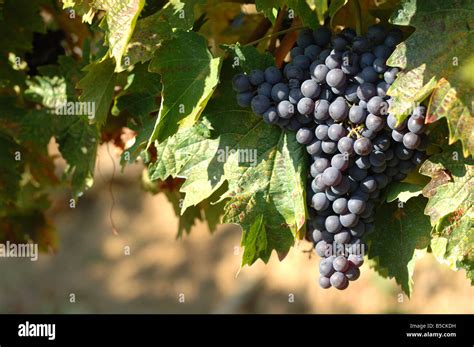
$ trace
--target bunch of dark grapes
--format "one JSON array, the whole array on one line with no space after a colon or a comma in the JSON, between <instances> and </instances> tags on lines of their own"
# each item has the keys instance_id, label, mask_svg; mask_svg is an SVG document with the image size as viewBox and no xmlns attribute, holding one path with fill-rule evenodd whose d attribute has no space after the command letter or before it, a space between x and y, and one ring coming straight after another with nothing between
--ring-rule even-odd
<instances>
[{"instance_id":1,"label":"bunch of dark grapes","mask_svg":"<svg viewBox=\"0 0 474 347\"><path fill-rule=\"evenodd\" d=\"M369 27L366 37L357 36L353 30L346 28L334 37L328 28L301 31L296 45L291 51L291 61L281 70L275 67L253 71L249 74L237 74L232 81L239 106L249 107L268 124L275 124L285 129L296 131L296 141L305 146L311 158L310 182L307 192L310 215L307 237L315 244L315 251L321 258L319 283L322 288L344 289L359 276L367 246L361 238L374 229L374 208L379 201L380 193L390 182L403 180L412 170L424 160L427 138L424 132L426 107L416 106L409 118L400 124L389 112L391 100L386 93L400 69L386 66L386 61L402 38L402 33L395 29L387 32L381 24Z\"/></svg>"}]
</instances>

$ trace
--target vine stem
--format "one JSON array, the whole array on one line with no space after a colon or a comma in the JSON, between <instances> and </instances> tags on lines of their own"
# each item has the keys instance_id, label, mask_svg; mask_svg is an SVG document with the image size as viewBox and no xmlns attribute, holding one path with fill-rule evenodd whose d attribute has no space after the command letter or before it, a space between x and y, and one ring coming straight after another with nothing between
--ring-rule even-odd
<instances>
[{"instance_id":1,"label":"vine stem","mask_svg":"<svg viewBox=\"0 0 474 347\"><path fill-rule=\"evenodd\" d=\"M361 10L360 5L358 0L352 0L351 2L353 11L355 12L356 26L356 32L358 36L361 36L362 34L362 21Z\"/></svg>"},{"instance_id":2,"label":"vine stem","mask_svg":"<svg viewBox=\"0 0 474 347\"><path fill-rule=\"evenodd\" d=\"M261 38L248 43L244 45L244 47L249 46L251 46L260 42L264 40L272 37L278 35L290 32L303 29L306 28L303 26L300 26L296 27L292 27L287 29L272 33Z\"/></svg>"}]
</instances>

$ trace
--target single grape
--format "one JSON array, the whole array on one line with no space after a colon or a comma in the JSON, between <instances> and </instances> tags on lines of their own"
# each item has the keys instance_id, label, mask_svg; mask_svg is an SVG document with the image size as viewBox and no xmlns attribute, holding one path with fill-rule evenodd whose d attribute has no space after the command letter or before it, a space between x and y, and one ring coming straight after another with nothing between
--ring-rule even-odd
<instances>
[{"instance_id":1,"label":"single grape","mask_svg":"<svg viewBox=\"0 0 474 347\"><path fill-rule=\"evenodd\" d=\"M312 199L312 207L317 211L321 211L326 209L329 207L330 203L325 194L325 193L320 192L315 194Z\"/></svg>"},{"instance_id":2,"label":"single grape","mask_svg":"<svg viewBox=\"0 0 474 347\"><path fill-rule=\"evenodd\" d=\"M425 126L424 121L424 117L422 116L412 116L408 119L407 126L409 130L409 131L415 134L421 134L423 131Z\"/></svg>"},{"instance_id":3,"label":"single grape","mask_svg":"<svg viewBox=\"0 0 474 347\"><path fill-rule=\"evenodd\" d=\"M337 150L337 145L335 142L331 141L323 141L322 144L322 149L324 153L328 154L332 154L336 152Z\"/></svg>"},{"instance_id":4,"label":"single grape","mask_svg":"<svg viewBox=\"0 0 474 347\"><path fill-rule=\"evenodd\" d=\"M285 69L284 72L287 79L296 79L301 80L304 78L304 74L302 69L292 64L288 64Z\"/></svg>"},{"instance_id":5,"label":"single grape","mask_svg":"<svg viewBox=\"0 0 474 347\"><path fill-rule=\"evenodd\" d=\"M401 31L397 29L392 29L387 35L384 42L384 45L391 48L395 48L395 46L401 42L403 38L403 35Z\"/></svg>"},{"instance_id":6,"label":"single grape","mask_svg":"<svg viewBox=\"0 0 474 347\"><path fill-rule=\"evenodd\" d=\"M292 116L293 116L295 112L295 108L293 104L292 104L287 100L285 100L278 103L277 108L278 113L281 118L285 118L288 119Z\"/></svg>"},{"instance_id":7,"label":"single grape","mask_svg":"<svg viewBox=\"0 0 474 347\"><path fill-rule=\"evenodd\" d=\"M320 240L315 246L315 252L321 257L326 257L331 251L331 245L329 244L323 240Z\"/></svg>"},{"instance_id":8,"label":"single grape","mask_svg":"<svg viewBox=\"0 0 474 347\"><path fill-rule=\"evenodd\" d=\"M334 68L327 73L326 78L326 82L330 87L339 88L343 87L345 85L346 81L346 76L342 70L337 68Z\"/></svg>"},{"instance_id":9,"label":"single grape","mask_svg":"<svg viewBox=\"0 0 474 347\"><path fill-rule=\"evenodd\" d=\"M350 232L345 230L346 229L341 229L341 231L334 235L334 242L338 243L339 244L345 244L350 241L351 237L351 236Z\"/></svg>"},{"instance_id":10,"label":"single grape","mask_svg":"<svg viewBox=\"0 0 474 347\"><path fill-rule=\"evenodd\" d=\"M314 110L314 101L310 98L306 97L302 97L298 102L297 107L298 112L302 114L307 115L311 114Z\"/></svg>"},{"instance_id":11,"label":"single grape","mask_svg":"<svg viewBox=\"0 0 474 347\"><path fill-rule=\"evenodd\" d=\"M331 103L329 107L329 114L332 119L336 121L341 121L345 120L348 116L349 111L349 107L344 99L337 99Z\"/></svg>"},{"instance_id":12,"label":"single grape","mask_svg":"<svg viewBox=\"0 0 474 347\"><path fill-rule=\"evenodd\" d=\"M372 142L367 138L362 137L362 138L357 139L354 143L354 151L359 155L364 156L369 154L372 150Z\"/></svg>"},{"instance_id":13,"label":"single grape","mask_svg":"<svg viewBox=\"0 0 474 347\"><path fill-rule=\"evenodd\" d=\"M329 69L333 69L340 68L342 63L342 57L341 53L338 52L333 50L334 51L331 51L330 55L327 56L325 60L325 64Z\"/></svg>"},{"instance_id":14,"label":"single grape","mask_svg":"<svg viewBox=\"0 0 474 347\"><path fill-rule=\"evenodd\" d=\"M391 68L384 72L384 81L389 84L392 85L395 80L397 75L400 70L397 68Z\"/></svg>"},{"instance_id":15,"label":"single grape","mask_svg":"<svg viewBox=\"0 0 474 347\"><path fill-rule=\"evenodd\" d=\"M248 76L244 74L241 73L234 76L232 82L233 89L237 92L242 93L250 90L251 86Z\"/></svg>"},{"instance_id":16,"label":"single grape","mask_svg":"<svg viewBox=\"0 0 474 347\"><path fill-rule=\"evenodd\" d=\"M271 95L273 100L277 102L285 100L287 100L289 95L289 89L286 83L278 83L273 86L273 87L271 91Z\"/></svg>"},{"instance_id":17,"label":"single grape","mask_svg":"<svg viewBox=\"0 0 474 347\"><path fill-rule=\"evenodd\" d=\"M313 166L314 164L316 171L319 173L323 173L330 165L330 161L326 158L322 157L315 160Z\"/></svg>"},{"instance_id":18,"label":"single grape","mask_svg":"<svg viewBox=\"0 0 474 347\"><path fill-rule=\"evenodd\" d=\"M325 223L325 229L329 232L334 234L340 231L342 227L338 216L336 215L330 215L326 218Z\"/></svg>"},{"instance_id":19,"label":"single grape","mask_svg":"<svg viewBox=\"0 0 474 347\"><path fill-rule=\"evenodd\" d=\"M346 131L342 125L338 123L331 125L328 130L328 136L331 140L336 141L337 141L346 135Z\"/></svg>"},{"instance_id":20,"label":"single grape","mask_svg":"<svg viewBox=\"0 0 474 347\"><path fill-rule=\"evenodd\" d=\"M272 106L273 107L268 108L263 115L264 122L268 124L275 124L277 123L279 118L276 108Z\"/></svg>"},{"instance_id":21,"label":"single grape","mask_svg":"<svg viewBox=\"0 0 474 347\"><path fill-rule=\"evenodd\" d=\"M344 274L349 281L353 281L357 280L360 276L360 269L354 266L350 266L346 272ZM329 285L328 289L330 286L330 281L328 281ZM326 278L328 277L323 277Z\"/></svg>"},{"instance_id":22,"label":"single grape","mask_svg":"<svg viewBox=\"0 0 474 347\"><path fill-rule=\"evenodd\" d=\"M347 204L348 202L346 198L342 197L337 199L332 203L332 208L335 214L343 214L347 213L348 209Z\"/></svg>"},{"instance_id":23,"label":"single grape","mask_svg":"<svg viewBox=\"0 0 474 347\"><path fill-rule=\"evenodd\" d=\"M329 112L330 102L326 100L318 100L315 102L314 111L314 118L317 120L321 120L321 121L325 120L330 117L329 116Z\"/></svg>"},{"instance_id":24,"label":"single grape","mask_svg":"<svg viewBox=\"0 0 474 347\"><path fill-rule=\"evenodd\" d=\"M359 219L359 218L357 214L349 213L347 214L343 214L339 216L340 224L345 227L348 228L355 226L358 223Z\"/></svg>"},{"instance_id":25,"label":"single grape","mask_svg":"<svg viewBox=\"0 0 474 347\"><path fill-rule=\"evenodd\" d=\"M320 124L322 125L318 125L315 129L315 135L317 139L322 140L327 140L328 138L328 133L329 127L325 124Z\"/></svg>"},{"instance_id":26,"label":"single grape","mask_svg":"<svg viewBox=\"0 0 474 347\"><path fill-rule=\"evenodd\" d=\"M307 56L303 55L298 55L300 56L296 56L292 61L293 64L303 70L307 70L309 67L311 63L311 61Z\"/></svg>"},{"instance_id":27,"label":"single grape","mask_svg":"<svg viewBox=\"0 0 474 347\"><path fill-rule=\"evenodd\" d=\"M386 59L380 58L376 58L373 63L372 66L376 73L383 73L386 71L387 67L386 63Z\"/></svg>"},{"instance_id":28,"label":"single grape","mask_svg":"<svg viewBox=\"0 0 474 347\"><path fill-rule=\"evenodd\" d=\"M358 196L352 196L348 201L348 205L347 205L350 212L354 214L359 214L363 213L366 207L366 202Z\"/></svg>"},{"instance_id":29,"label":"single grape","mask_svg":"<svg viewBox=\"0 0 474 347\"><path fill-rule=\"evenodd\" d=\"M320 83L322 83L326 81L326 77L329 71L329 69L326 65L322 64L318 64L320 65L316 65L313 70L310 71L311 73L312 78L317 82Z\"/></svg>"},{"instance_id":30,"label":"single grape","mask_svg":"<svg viewBox=\"0 0 474 347\"><path fill-rule=\"evenodd\" d=\"M311 129L307 128L300 128L297 133L296 135L296 139L298 143L303 144L310 144L313 139L313 132Z\"/></svg>"},{"instance_id":31,"label":"single grape","mask_svg":"<svg viewBox=\"0 0 474 347\"><path fill-rule=\"evenodd\" d=\"M301 31L298 37L296 42L298 46L304 49L314 43L313 34L311 30L303 30L305 31Z\"/></svg>"},{"instance_id":32,"label":"single grape","mask_svg":"<svg viewBox=\"0 0 474 347\"><path fill-rule=\"evenodd\" d=\"M337 289L341 290L346 289L348 285L348 281L344 274L341 272L335 272L331 275L330 280L330 284Z\"/></svg>"},{"instance_id":33,"label":"single grape","mask_svg":"<svg viewBox=\"0 0 474 347\"><path fill-rule=\"evenodd\" d=\"M337 256L332 262L332 266L335 271L344 272L348 270L350 264L349 263L347 259L343 256Z\"/></svg>"},{"instance_id":34,"label":"single grape","mask_svg":"<svg viewBox=\"0 0 474 347\"><path fill-rule=\"evenodd\" d=\"M334 186L340 183L342 178L342 175L340 171L336 168L332 167L328 167L328 168L324 170L322 178L323 182L328 186Z\"/></svg>"},{"instance_id":35,"label":"single grape","mask_svg":"<svg viewBox=\"0 0 474 347\"><path fill-rule=\"evenodd\" d=\"M266 68L264 72L265 78L266 81L273 85L281 81L283 77L281 71L277 68L272 66L267 68Z\"/></svg>"},{"instance_id":36,"label":"single grape","mask_svg":"<svg viewBox=\"0 0 474 347\"><path fill-rule=\"evenodd\" d=\"M412 132L407 132L403 137L403 144L406 148L411 149L416 149L419 145L421 141L421 140L420 136Z\"/></svg>"},{"instance_id":37,"label":"single grape","mask_svg":"<svg viewBox=\"0 0 474 347\"><path fill-rule=\"evenodd\" d=\"M322 240L322 235L321 230L317 229L314 229L311 234L311 238L314 243L316 243Z\"/></svg>"},{"instance_id":38,"label":"single grape","mask_svg":"<svg viewBox=\"0 0 474 347\"><path fill-rule=\"evenodd\" d=\"M267 82L264 82L260 84L257 89L257 93L260 95L263 95L269 98L271 97L272 86L271 84Z\"/></svg>"},{"instance_id":39,"label":"single grape","mask_svg":"<svg viewBox=\"0 0 474 347\"><path fill-rule=\"evenodd\" d=\"M331 166L336 168L341 171L343 171L347 169L349 165L349 162L348 157L342 154L335 154L331 159Z\"/></svg>"},{"instance_id":40,"label":"single grape","mask_svg":"<svg viewBox=\"0 0 474 347\"><path fill-rule=\"evenodd\" d=\"M338 141L337 148L338 149L340 153L349 155L349 156L353 154L354 153L353 146L354 141L351 138L347 137L343 137Z\"/></svg>"},{"instance_id":41,"label":"single grape","mask_svg":"<svg viewBox=\"0 0 474 347\"><path fill-rule=\"evenodd\" d=\"M376 190L377 186L376 182L373 176L367 176L367 177L360 181L360 186L361 190L366 192L369 193L370 193Z\"/></svg>"},{"instance_id":42,"label":"single grape","mask_svg":"<svg viewBox=\"0 0 474 347\"><path fill-rule=\"evenodd\" d=\"M329 278L324 276L320 276L318 281L321 288L326 289L330 288L331 286L330 280Z\"/></svg>"},{"instance_id":43,"label":"single grape","mask_svg":"<svg viewBox=\"0 0 474 347\"><path fill-rule=\"evenodd\" d=\"M388 105L387 103L382 97L378 96L374 96L368 101L367 106L367 110L371 113L377 116L383 115L387 114L388 109Z\"/></svg>"},{"instance_id":44,"label":"single grape","mask_svg":"<svg viewBox=\"0 0 474 347\"><path fill-rule=\"evenodd\" d=\"M350 108L349 113L349 119L352 123L357 124L361 124L365 122L366 114L367 116L367 111L363 108L361 106L355 105Z\"/></svg>"},{"instance_id":45,"label":"single grape","mask_svg":"<svg viewBox=\"0 0 474 347\"><path fill-rule=\"evenodd\" d=\"M259 114L263 114L270 106L270 100L265 96L261 95L257 95L252 98L251 103L251 107L254 113Z\"/></svg>"},{"instance_id":46,"label":"single grape","mask_svg":"<svg viewBox=\"0 0 474 347\"><path fill-rule=\"evenodd\" d=\"M305 81L304 81L301 86L301 91L304 96L313 99L318 97L321 91L320 85L314 80L310 79Z\"/></svg>"},{"instance_id":47,"label":"single grape","mask_svg":"<svg viewBox=\"0 0 474 347\"><path fill-rule=\"evenodd\" d=\"M376 89L374 85L375 84L364 82L358 87L357 91L357 95L360 100L364 101L368 101L373 97L376 95Z\"/></svg>"},{"instance_id":48,"label":"single grape","mask_svg":"<svg viewBox=\"0 0 474 347\"><path fill-rule=\"evenodd\" d=\"M384 127L385 123L384 119L371 113L366 117L365 124L367 128L368 129L374 132L378 132L379 131Z\"/></svg>"},{"instance_id":49,"label":"single grape","mask_svg":"<svg viewBox=\"0 0 474 347\"><path fill-rule=\"evenodd\" d=\"M256 70L252 70L249 76L250 83L255 86L259 86L261 84L265 81L265 75L263 71L258 69L254 69Z\"/></svg>"}]
</instances>

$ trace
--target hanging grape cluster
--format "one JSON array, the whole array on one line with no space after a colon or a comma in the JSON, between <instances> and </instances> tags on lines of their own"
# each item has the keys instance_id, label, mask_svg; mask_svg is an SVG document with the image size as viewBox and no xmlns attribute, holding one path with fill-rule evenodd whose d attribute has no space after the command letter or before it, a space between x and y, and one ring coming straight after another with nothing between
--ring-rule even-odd
<instances>
[{"instance_id":1,"label":"hanging grape cluster","mask_svg":"<svg viewBox=\"0 0 474 347\"><path fill-rule=\"evenodd\" d=\"M403 37L402 33L395 29L387 31L381 24L369 27L366 37L357 36L353 30L348 28L333 36L329 29L322 27L314 31L306 30L301 32L294 48L290 51L291 61L281 70L275 67L234 76L233 86L237 94L237 102L242 107L250 107L257 116L262 117L264 122L277 125L286 130L296 131L296 140L305 147L311 158L309 186L307 190L310 217L307 236L314 244L315 252L322 258L319 267L319 283L322 288L344 289L360 275L359 268L367 251L367 246L362 239L363 235L372 232L374 228L374 209L379 201L381 191L391 182L404 180L408 173L424 160L427 138L424 133L426 109L423 105L414 107L410 116L402 123L389 113L391 100L386 91L395 80L400 69L386 66L386 60Z\"/></svg>"}]
</instances>

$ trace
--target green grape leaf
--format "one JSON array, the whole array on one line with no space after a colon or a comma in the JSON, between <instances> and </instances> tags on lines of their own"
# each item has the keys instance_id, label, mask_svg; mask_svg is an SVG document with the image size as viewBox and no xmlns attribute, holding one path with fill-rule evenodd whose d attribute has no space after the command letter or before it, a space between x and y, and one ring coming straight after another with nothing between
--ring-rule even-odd
<instances>
[{"instance_id":1,"label":"green grape leaf","mask_svg":"<svg viewBox=\"0 0 474 347\"><path fill-rule=\"evenodd\" d=\"M163 179L169 176L187 178L181 189L186 195L183 204L183 210L196 205L211 195L227 182L228 188L220 201L226 200L223 222L240 224L243 230L242 244L245 248L242 265L250 265L260 258L266 263L274 249L282 259L300 234L306 220L305 186L307 157L303 147L296 142L295 134L282 132L279 128L269 126L247 109L242 109L237 105L231 85L232 69L228 65L226 71L223 75L224 81L204 112L203 120L192 128L180 131L165 142L157 144L157 161L149 167L151 179ZM260 224L255 224L255 220L262 220Z\"/></svg>"},{"instance_id":2,"label":"green grape leaf","mask_svg":"<svg viewBox=\"0 0 474 347\"><path fill-rule=\"evenodd\" d=\"M125 57L130 65L133 65L139 62L145 62L151 59L154 53L161 45L164 41L170 39L172 35L172 28L169 22L164 19L161 11L144 18L138 20L134 31L126 50Z\"/></svg>"},{"instance_id":3,"label":"green grape leaf","mask_svg":"<svg viewBox=\"0 0 474 347\"><path fill-rule=\"evenodd\" d=\"M192 126L198 119L212 94L218 82L221 62L221 58L213 58L207 47L206 40L197 33L180 31L176 33L174 38L164 43L156 53L149 67L149 71L161 74L163 87L161 107L150 142L155 140L162 141L182 127Z\"/></svg>"},{"instance_id":4,"label":"green grape leaf","mask_svg":"<svg viewBox=\"0 0 474 347\"><path fill-rule=\"evenodd\" d=\"M399 44L388 60L387 65L399 67L403 69L387 93L394 98L389 111L400 120L405 119L416 104L422 101L433 91L428 111L427 121L432 122L446 116L450 125L450 143L462 139L464 147L464 154L474 153L474 142L471 135L474 129L474 123L471 105L474 89L472 85L465 82L462 75L463 67L467 65L474 49L474 33L469 27L474 21L474 2L467 0L453 2L440 0L431 1L403 0L399 9L395 11L390 20L392 24L407 26L413 26L417 29L407 40Z\"/></svg>"},{"instance_id":5,"label":"green grape leaf","mask_svg":"<svg viewBox=\"0 0 474 347\"><path fill-rule=\"evenodd\" d=\"M116 79L116 74L114 74L114 62L110 59L108 59L99 63L91 63L83 69L88 73L77 83L77 88L82 90L82 93L79 99L81 102L85 102L91 105L94 115L87 115L96 122L99 127L105 124L113 98Z\"/></svg>"},{"instance_id":6,"label":"green grape leaf","mask_svg":"<svg viewBox=\"0 0 474 347\"><path fill-rule=\"evenodd\" d=\"M259 69L263 70L270 66L274 66L275 62L274 58L270 53L266 52L262 54L255 47L251 46L243 46L239 43L231 45L222 45L223 48L234 56L234 62L233 66L241 68L245 73L250 73L254 69Z\"/></svg>"},{"instance_id":7,"label":"green grape leaf","mask_svg":"<svg viewBox=\"0 0 474 347\"><path fill-rule=\"evenodd\" d=\"M106 11L106 15L101 25L105 30L105 38L109 48L109 56L115 58L116 65L114 71L121 72L128 66L122 67L122 58L127 48L127 45L135 28L136 22L145 3L145 0L94 0L93 5L94 9Z\"/></svg>"},{"instance_id":8,"label":"green grape leaf","mask_svg":"<svg viewBox=\"0 0 474 347\"><path fill-rule=\"evenodd\" d=\"M474 118L469 112L469 108L465 106L457 96L456 90L452 88L448 81L442 78L438 83L437 87L433 93L427 117L427 121L430 123L442 118L446 118L449 130L449 145L459 140L463 143L463 152L464 156L468 156L470 154L474 154L474 138L472 134L474 131ZM462 83L468 84L463 81Z\"/></svg>"},{"instance_id":9,"label":"green grape leaf","mask_svg":"<svg viewBox=\"0 0 474 347\"><path fill-rule=\"evenodd\" d=\"M431 177L431 181L423 190L423 195L429 198L425 213L430 216L432 225L436 225L437 221L441 218L459 209L460 206L467 202L473 201L474 181L473 177L474 171L474 162L471 158L464 159L460 153L461 146L457 145L446 150L439 154L436 154L427 159L421 167L419 172L425 175Z\"/></svg>"},{"instance_id":10,"label":"green grape leaf","mask_svg":"<svg viewBox=\"0 0 474 347\"><path fill-rule=\"evenodd\" d=\"M421 194L423 187L419 185L411 183L403 182L396 182L390 184L387 189L387 195L386 202L392 202L396 200L404 203L408 201L409 199L417 196Z\"/></svg>"},{"instance_id":11,"label":"green grape leaf","mask_svg":"<svg viewBox=\"0 0 474 347\"><path fill-rule=\"evenodd\" d=\"M407 295L411 296L413 285L413 274L416 261L425 254L429 245L431 228L428 217L423 214L423 210L426 203L426 199L422 197L410 198L402 208L398 208L397 203L385 203L376 210L374 226L375 224L375 229L373 233L369 234L364 237L368 244L369 248L368 256L376 262L378 270L383 269L379 273L390 278L394 277L396 281Z\"/></svg>"},{"instance_id":12,"label":"green grape leaf","mask_svg":"<svg viewBox=\"0 0 474 347\"><path fill-rule=\"evenodd\" d=\"M70 178L72 191L75 197L80 196L84 191L92 186L98 145L100 137L97 127L89 124L83 117L72 116L61 123L61 127L58 131L56 139L59 145L59 149L63 157L68 163L65 173Z\"/></svg>"},{"instance_id":13,"label":"green grape leaf","mask_svg":"<svg viewBox=\"0 0 474 347\"><path fill-rule=\"evenodd\" d=\"M448 265L451 269L456 270L462 268L466 269L468 278L473 282L474 264L474 235L473 231L474 212L472 204L474 200L474 161L470 158L464 158L460 155L461 147L459 143L455 146L445 147L443 152L432 156L421 166L420 173L431 177L431 181L423 190L423 194L430 199L424 212L430 216L431 223L434 227L433 236L431 247L435 256L440 262Z\"/></svg>"}]
</instances>

